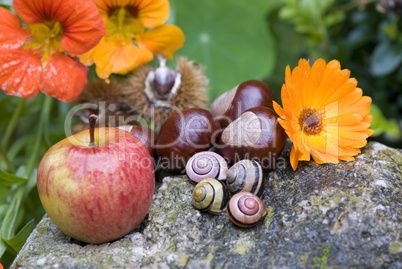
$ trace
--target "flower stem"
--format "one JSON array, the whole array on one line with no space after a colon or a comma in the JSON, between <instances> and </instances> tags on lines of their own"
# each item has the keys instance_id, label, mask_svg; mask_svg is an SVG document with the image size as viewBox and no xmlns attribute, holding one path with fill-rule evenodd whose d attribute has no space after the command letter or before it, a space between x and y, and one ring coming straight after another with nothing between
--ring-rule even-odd
<instances>
[{"instance_id":1,"label":"flower stem","mask_svg":"<svg viewBox=\"0 0 402 269\"><path fill-rule=\"evenodd\" d=\"M49 117L50 111L53 98L51 97L46 96L45 99L41 115L40 116L39 124L34 145L30 156L29 157L26 170L25 173L25 178L29 178L34 168L38 155L39 150L41 145L41 141L43 137L43 131L45 124L45 120L50 118Z\"/></svg>"},{"instance_id":2,"label":"flower stem","mask_svg":"<svg viewBox=\"0 0 402 269\"><path fill-rule=\"evenodd\" d=\"M16 109L13 114L11 119L8 125L1 144L1 148L4 159L6 162L8 171L14 174L15 170L15 169L12 164L7 155L8 146L11 136L13 133L15 129L15 127L22 112L25 103L25 99L20 97L20 101Z\"/></svg>"}]
</instances>

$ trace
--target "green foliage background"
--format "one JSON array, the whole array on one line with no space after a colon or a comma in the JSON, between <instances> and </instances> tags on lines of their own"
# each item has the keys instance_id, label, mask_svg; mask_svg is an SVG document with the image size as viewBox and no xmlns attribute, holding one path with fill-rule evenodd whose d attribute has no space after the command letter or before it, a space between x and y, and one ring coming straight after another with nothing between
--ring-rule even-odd
<instances>
[{"instance_id":1,"label":"green foliage background","mask_svg":"<svg viewBox=\"0 0 402 269\"><path fill-rule=\"evenodd\" d=\"M386 10L382 13L378 12L377 1L369 0L282 0L278 1L258 0L249 1L235 0L185 0L171 0L171 13L168 23L176 24L183 29L186 39L184 47L177 52L175 56L185 56L205 66L207 75L210 79L210 96L211 100L245 80L260 79L268 83L279 98L286 66L295 67L300 58L308 58L313 62L318 58L323 58L327 61L338 58L343 68L350 69L352 76L356 78L365 95L371 96L373 100L372 110L374 135L370 140L376 140L391 146L402 148L401 122L402 108L402 16L402 7L398 10ZM2 142L0 166L0 262L6 266L10 265L31 231L44 214L36 190L36 169L41 158L48 148L65 137L64 126L65 117L71 106L41 95L29 100L23 100L0 92L0 138ZM11 0L0 0L0 5L10 9Z\"/></svg>"}]
</instances>

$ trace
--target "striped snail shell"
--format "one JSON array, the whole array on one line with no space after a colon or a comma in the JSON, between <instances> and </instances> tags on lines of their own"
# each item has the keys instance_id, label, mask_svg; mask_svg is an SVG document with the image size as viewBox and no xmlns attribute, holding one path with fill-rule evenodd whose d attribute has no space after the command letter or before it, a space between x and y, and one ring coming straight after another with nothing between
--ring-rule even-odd
<instances>
[{"instance_id":1,"label":"striped snail shell","mask_svg":"<svg viewBox=\"0 0 402 269\"><path fill-rule=\"evenodd\" d=\"M187 163L186 168L186 172L191 181L196 184L202 180L208 178L213 178L221 180L225 180L228 168L227 164L223 157L216 153L208 151L204 151L195 154L191 157Z\"/></svg>"},{"instance_id":2,"label":"striped snail shell","mask_svg":"<svg viewBox=\"0 0 402 269\"><path fill-rule=\"evenodd\" d=\"M193 191L192 198L192 203L195 208L201 211L206 211L213 214L218 214L222 212L226 207L227 203L229 199L229 193L225 184L220 181L216 179L208 178L210 179L205 179L198 183L195 187Z\"/></svg>"},{"instance_id":3,"label":"striped snail shell","mask_svg":"<svg viewBox=\"0 0 402 269\"><path fill-rule=\"evenodd\" d=\"M261 196L263 187L263 172L261 166L258 162L251 160L241 160L233 165L228 171L226 181L229 191L233 194L244 191L253 193L258 196Z\"/></svg>"},{"instance_id":4,"label":"striped snail shell","mask_svg":"<svg viewBox=\"0 0 402 269\"><path fill-rule=\"evenodd\" d=\"M236 225L240 227L251 227L255 225L258 221L266 215L265 207L261 199L257 196L251 193L247 192L239 192L232 197L229 202L227 209L227 213L231 221Z\"/></svg>"}]
</instances>

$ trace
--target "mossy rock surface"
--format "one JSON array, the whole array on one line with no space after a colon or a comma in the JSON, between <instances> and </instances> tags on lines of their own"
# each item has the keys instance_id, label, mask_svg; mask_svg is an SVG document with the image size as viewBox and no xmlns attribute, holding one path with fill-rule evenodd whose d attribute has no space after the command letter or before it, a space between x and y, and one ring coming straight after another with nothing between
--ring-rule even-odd
<instances>
[{"instance_id":1,"label":"mossy rock surface","mask_svg":"<svg viewBox=\"0 0 402 269\"><path fill-rule=\"evenodd\" d=\"M267 217L258 225L250 229L236 228L224 214L217 216L201 213L190 206L193 187L185 176L164 178L154 196L154 200L146 220L142 223L141 227L117 241L100 245L82 245L63 234L46 215L39 224L13 264L13 268L196 268L341 268L349 267L368 268L402 268L402 151L390 148L378 143L369 143L354 162L341 162L337 165L328 164L318 165L313 162L300 162L297 172L292 170L288 161L290 149L289 143L282 155L286 160L283 167L266 172L265 189L262 198L267 208Z\"/></svg>"}]
</instances>

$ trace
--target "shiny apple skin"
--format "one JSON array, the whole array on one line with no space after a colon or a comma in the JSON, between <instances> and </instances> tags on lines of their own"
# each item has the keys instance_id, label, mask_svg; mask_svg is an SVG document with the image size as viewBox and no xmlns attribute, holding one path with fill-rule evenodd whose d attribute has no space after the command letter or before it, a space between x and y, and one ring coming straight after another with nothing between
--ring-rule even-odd
<instances>
[{"instance_id":1,"label":"shiny apple skin","mask_svg":"<svg viewBox=\"0 0 402 269\"><path fill-rule=\"evenodd\" d=\"M66 234L78 240L88 243L99 244L120 238L140 225L149 210L152 200L155 182L153 162L148 150L139 139L127 132L116 128L100 128L95 130L95 146L89 147L89 130L83 131L63 140L51 147L41 160L38 170L37 185L40 198L43 206L47 213L57 226Z\"/></svg>"}]
</instances>

